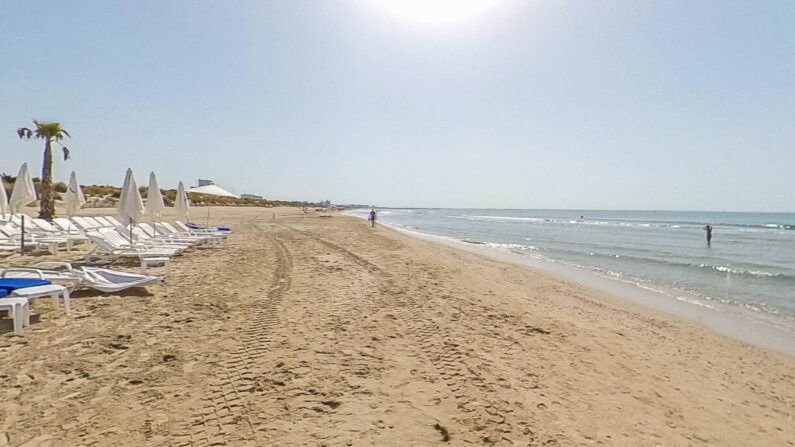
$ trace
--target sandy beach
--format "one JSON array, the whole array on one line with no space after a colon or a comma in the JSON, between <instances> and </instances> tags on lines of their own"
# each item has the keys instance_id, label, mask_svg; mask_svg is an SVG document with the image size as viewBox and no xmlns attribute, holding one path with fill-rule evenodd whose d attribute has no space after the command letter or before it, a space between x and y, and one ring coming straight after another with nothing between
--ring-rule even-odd
<instances>
[{"instance_id":1,"label":"sandy beach","mask_svg":"<svg viewBox=\"0 0 795 447\"><path fill-rule=\"evenodd\" d=\"M0 415L0 446L92 445L279 446L572 445L638 445L795 446L795 359L722 336L692 322L636 305L541 272L419 239L351 217L290 208L212 208L210 223L230 225L234 232L219 248L193 249L176 259L164 284L116 295L77 292L69 316L42 299L32 305L39 318L20 337L7 330L0 337L0 379L4 395ZM13 255L0 260L4 267L53 257ZM57 258L78 260L86 251L82 249ZM114 210L83 210L88 214L112 214Z\"/></svg>"}]
</instances>

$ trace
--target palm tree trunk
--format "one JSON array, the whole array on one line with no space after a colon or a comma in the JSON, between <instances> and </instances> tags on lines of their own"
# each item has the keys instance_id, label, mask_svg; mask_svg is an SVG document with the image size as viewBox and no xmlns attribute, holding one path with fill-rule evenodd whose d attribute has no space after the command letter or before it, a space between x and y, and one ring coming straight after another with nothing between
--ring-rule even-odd
<instances>
[{"instance_id":1,"label":"palm tree trunk","mask_svg":"<svg viewBox=\"0 0 795 447\"><path fill-rule=\"evenodd\" d=\"M39 218L50 220L54 217L54 201L52 183L52 158L51 141L48 137L45 141L45 149L43 157L43 161L41 182L40 205L40 209Z\"/></svg>"}]
</instances>

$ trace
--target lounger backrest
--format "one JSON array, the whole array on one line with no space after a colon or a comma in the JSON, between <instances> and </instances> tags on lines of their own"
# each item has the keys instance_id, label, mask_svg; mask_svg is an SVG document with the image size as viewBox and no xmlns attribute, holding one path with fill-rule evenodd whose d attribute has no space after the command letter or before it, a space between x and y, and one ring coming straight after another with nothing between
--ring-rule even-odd
<instances>
[{"instance_id":1,"label":"lounger backrest","mask_svg":"<svg viewBox=\"0 0 795 447\"><path fill-rule=\"evenodd\" d=\"M144 241L152 239L152 236L144 231L143 230L143 229L136 225L132 228L132 232L135 239ZM117 226L117 231L119 231L118 227Z\"/></svg>"},{"instance_id":2,"label":"lounger backrest","mask_svg":"<svg viewBox=\"0 0 795 447\"><path fill-rule=\"evenodd\" d=\"M56 227L52 224L44 219L35 218L30 220L42 230L46 232L56 234L60 234L61 230Z\"/></svg>"},{"instance_id":3,"label":"lounger backrest","mask_svg":"<svg viewBox=\"0 0 795 447\"><path fill-rule=\"evenodd\" d=\"M76 216L71 219L75 223L84 231L95 230L99 228L95 222L87 220L87 218L85 217Z\"/></svg>"},{"instance_id":4,"label":"lounger backrest","mask_svg":"<svg viewBox=\"0 0 795 447\"><path fill-rule=\"evenodd\" d=\"M89 222L90 222L97 228L105 228L110 226L105 222L99 220L95 217L85 217L84 219Z\"/></svg>"},{"instance_id":5,"label":"lounger backrest","mask_svg":"<svg viewBox=\"0 0 795 447\"><path fill-rule=\"evenodd\" d=\"M183 231L176 228L174 226L167 222L163 222L164 227L168 229L170 231L175 234L183 233L187 231Z\"/></svg>"},{"instance_id":6,"label":"lounger backrest","mask_svg":"<svg viewBox=\"0 0 795 447\"><path fill-rule=\"evenodd\" d=\"M116 226L123 225L120 221L113 216L104 216L105 219L113 225L111 226Z\"/></svg>"},{"instance_id":7,"label":"lounger backrest","mask_svg":"<svg viewBox=\"0 0 795 447\"><path fill-rule=\"evenodd\" d=\"M157 222L156 224L155 222L155 227L160 234L167 235L172 235L176 234L176 230L175 232L172 226L169 230L170 226L166 226L167 223L163 222Z\"/></svg>"},{"instance_id":8,"label":"lounger backrest","mask_svg":"<svg viewBox=\"0 0 795 447\"><path fill-rule=\"evenodd\" d=\"M115 229L111 228L101 228L97 230L97 231L108 240L109 243L113 244L116 248L120 248L129 247L129 240L122 237Z\"/></svg>"},{"instance_id":9,"label":"lounger backrest","mask_svg":"<svg viewBox=\"0 0 795 447\"><path fill-rule=\"evenodd\" d=\"M9 223L10 222L18 226L22 224L22 218L24 215L26 225L29 224L32 217L22 213L18 213L16 214L11 214L9 219Z\"/></svg>"},{"instance_id":10,"label":"lounger backrest","mask_svg":"<svg viewBox=\"0 0 795 447\"><path fill-rule=\"evenodd\" d=\"M71 233L83 233L79 226L75 223L66 218L53 218L53 224L62 230Z\"/></svg>"},{"instance_id":11,"label":"lounger backrest","mask_svg":"<svg viewBox=\"0 0 795 447\"><path fill-rule=\"evenodd\" d=\"M104 235L97 231L93 230L85 233L88 238L104 249L109 251L113 251L118 248Z\"/></svg>"},{"instance_id":12,"label":"lounger backrest","mask_svg":"<svg viewBox=\"0 0 795 447\"><path fill-rule=\"evenodd\" d=\"M0 234L4 235L4 236L12 238L16 236L21 236L21 232L20 228L15 226L13 223L9 222L4 225L0 226Z\"/></svg>"},{"instance_id":13,"label":"lounger backrest","mask_svg":"<svg viewBox=\"0 0 795 447\"><path fill-rule=\"evenodd\" d=\"M189 232L193 230L190 228L181 221L174 221L174 224L178 226L181 230L179 231L184 231Z\"/></svg>"},{"instance_id":14,"label":"lounger backrest","mask_svg":"<svg viewBox=\"0 0 795 447\"><path fill-rule=\"evenodd\" d=\"M149 237L153 237L157 235L156 231L152 226L147 223L139 223L138 225Z\"/></svg>"}]
</instances>

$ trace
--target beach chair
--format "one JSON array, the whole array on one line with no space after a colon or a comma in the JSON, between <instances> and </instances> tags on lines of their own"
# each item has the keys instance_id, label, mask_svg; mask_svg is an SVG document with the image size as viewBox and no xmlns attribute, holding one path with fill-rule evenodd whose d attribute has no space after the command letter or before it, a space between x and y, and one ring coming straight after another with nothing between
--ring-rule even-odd
<instances>
[{"instance_id":1,"label":"beach chair","mask_svg":"<svg viewBox=\"0 0 795 447\"><path fill-rule=\"evenodd\" d=\"M196 230L188 227L179 221L175 221L174 223L180 228L177 228L167 222L158 223L162 228L173 233L181 233L196 236L208 237L216 239L225 239L228 234L210 229L200 229Z\"/></svg>"},{"instance_id":2,"label":"beach chair","mask_svg":"<svg viewBox=\"0 0 795 447\"><path fill-rule=\"evenodd\" d=\"M0 239L0 251L14 251L19 250L20 244L12 239L5 236L1 236Z\"/></svg>"},{"instance_id":3,"label":"beach chair","mask_svg":"<svg viewBox=\"0 0 795 447\"><path fill-rule=\"evenodd\" d=\"M116 217L112 216L104 216L105 220L106 220L111 223L111 226L115 227L119 226L123 226L123 225Z\"/></svg>"},{"instance_id":4,"label":"beach chair","mask_svg":"<svg viewBox=\"0 0 795 447\"><path fill-rule=\"evenodd\" d=\"M73 222L66 218L54 218L51 223L54 225L65 233L71 235L79 235L84 236L83 230Z\"/></svg>"},{"instance_id":5,"label":"beach chair","mask_svg":"<svg viewBox=\"0 0 795 447\"><path fill-rule=\"evenodd\" d=\"M137 226L131 228L119 227L114 228L116 235L113 235L114 239L117 235L128 244L131 233L133 238L133 245L138 246L143 246L157 248L168 248L180 252L190 247L193 242L186 242L170 241L156 237L152 237ZM110 234L111 229L102 229L98 230L104 234Z\"/></svg>"},{"instance_id":6,"label":"beach chair","mask_svg":"<svg viewBox=\"0 0 795 447\"><path fill-rule=\"evenodd\" d=\"M88 238L83 234L75 234L64 231L55 225L43 219L34 218L30 221L39 228L43 233L49 237L63 238L67 240L67 249L70 251L74 243L88 243Z\"/></svg>"},{"instance_id":7,"label":"beach chair","mask_svg":"<svg viewBox=\"0 0 795 447\"><path fill-rule=\"evenodd\" d=\"M155 229L148 225L145 228L149 234L153 231L161 237L177 240L183 240L192 241L195 243L205 244L218 242L219 239L214 237L211 235L200 235L183 232L178 231L166 223L164 222L155 223Z\"/></svg>"},{"instance_id":8,"label":"beach chair","mask_svg":"<svg viewBox=\"0 0 795 447\"><path fill-rule=\"evenodd\" d=\"M0 270L0 278L12 277L16 278L43 279L55 284L64 285L72 291L78 288L90 288L106 293L117 292L129 288L146 286L163 282L164 277L130 273L95 267L81 267L75 270L70 263L54 261L44 261L25 267L13 267Z\"/></svg>"},{"instance_id":9,"label":"beach chair","mask_svg":"<svg viewBox=\"0 0 795 447\"><path fill-rule=\"evenodd\" d=\"M181 225L187 228L194 230L211 230L226 233L231 232L231 228L226 226L216 226L214 227L204 226L190 222L184 223L181 222Z\"/></svg>"},{"instance_id":10,"label":"beach chair","mask_svg":"<svg viewBox=\"0 0 795 447\"><path fill-rule=\"evenodd\" d=\"M93 221L89 221L87 218L79 216L75 216L71 218L71 222L75 224L80 229L85 232L98 229L100 227L97 222Z\"/></svg>"},{"instance_id":11,"label":"beach chair","mask_svg":"<svg viewBox=\"0 0 795 447\"><path fill-rule=\"evenodd\" d=\"M41 262L32 266L20 267L10 267L0 270L0 279L5 278L21 278L47 280L51 283L65 286L71 290L74 290L80 282L81 278L73 271L68 263L54 262ZM68 264L70 269L60 269L62 264Z\"/></svg>"},{"instance_id":12,"label":"beach chair","mask_svg":"<svg viewBox=\"0 0 795 447\"><path fill-rule=\"evenodd\" d=\"M22 333L24 327L29 326L30 320L29 301L25 298L13 298L5 297L5 292L0 292L0 310L8 311L13 319L13 329L15 333L20 334Z\"/></svg>"},{"instance_id":13,"label":"beach chair","mask_svg":"<svg viewBox=\"0 0 795 447\"><path fill-rule=\"evenodd\" d=\"M138 225L140 228L146 235L155 239L177 243L193 245L205 245L209 240L209 238L199 236L195 236L179 233L179 234L157 231L153 226L146 223L142 223Z\"/></svg>"},{"instance_id":14,"label":"beach chair","mask_svg":"<svg viewBox=\"0 0 795 447\"><path fill-rule=\"evenodd\" d=\"M65 311L67 314L71 313L70 297L68 288L64 286L51 284L49 280L21 278L0 278L0 290L6 291L9 298L25 298L29 302L35 299L48 296L52 298L55 307L59 307L59 297L63 299Z\"/></svg>"},{"instance_id":15,"label":"beach chair","mask_svg":"<svg viewBox=\"0 0 795 447\"><path fill-rule=\"evenodd\" d=\"M31 247L46 247L52 254L57 254L59 244L64 244L68 246L69 243L67 239L63 238L44 236L40 233L28 230L29 226L26 226L24 237L25 244ZM23 238L21 227L16 226L13 222L9 222L4 225L0 226L0 236L5 240L12 240L17 244L17 248L19 247Z\"/></svg>"},{"instance_id":16,"label":"beach chair","mask_svg":"<svg viewBox=\"0 0 795 447\"><path fill-rule=\"evenodd\" d=\"M141 263L141 274L145 274L149 266L164 264L166 268L166 275L170 270L170 259L178 253L174 250L165 248L151 248L119 244L117 239L109 237L98 231L89 231L85 235L96 244L95 248L85 256L85 261L89 263L106 262L114 262L124 259L138 258Z\"/></svg>"},{"instance_id":17,"label":"beach chair","mask_svg":"<svg viewBox=\"0 0 795 447\"><path fill-rule=\"evenodd\" d=\"M164 282L164 278L160 276L152 276L144 274L136 274L112 270L93 267L80 267L84 275L82 285L107 293L116 292L133 287L140 287Z\"/></svg>"}]
</instances>

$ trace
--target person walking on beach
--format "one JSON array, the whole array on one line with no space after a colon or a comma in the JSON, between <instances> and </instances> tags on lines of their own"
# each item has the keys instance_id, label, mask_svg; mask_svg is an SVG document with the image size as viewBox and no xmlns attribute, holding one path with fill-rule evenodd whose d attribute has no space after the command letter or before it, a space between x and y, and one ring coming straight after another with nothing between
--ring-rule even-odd
<instances>
[{"instance_id":1,"label":"person walking on beach","mask_svg":"<svg viewBox=\"0 0 795 447\"><path fill-rule=\"evenodd\" d=\"M368 221L370 221L372 227L374 228L376 219L376 213L374 209L371 209L368 216Z\"/></svg>"},{"instance_id":2,"label":"person walking on beach","mask_svg":"<svg viewBox=\"0 0 795 447\"><path fill-rule=\"evenodd\" d=\"M702 228L706 231L706 236L707 244L711 246L712 232L713 227L709 224Z\"/></svg>"}]
</instances>

